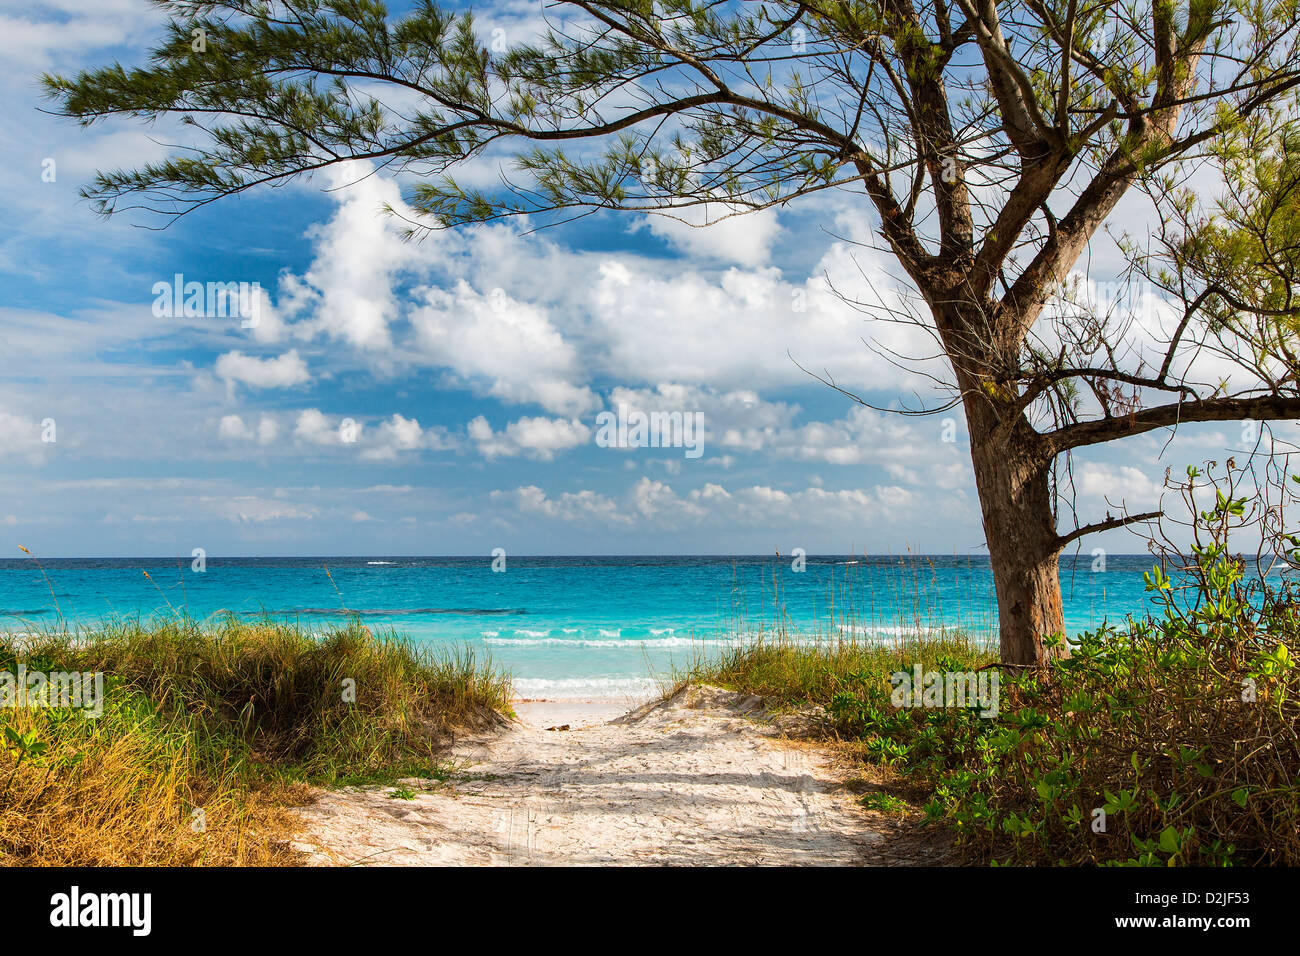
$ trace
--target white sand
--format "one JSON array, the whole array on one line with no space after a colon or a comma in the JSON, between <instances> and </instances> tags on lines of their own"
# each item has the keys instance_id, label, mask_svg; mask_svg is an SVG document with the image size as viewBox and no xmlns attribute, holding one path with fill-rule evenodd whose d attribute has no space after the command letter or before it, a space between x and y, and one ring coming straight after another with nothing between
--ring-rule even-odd
<instances>
[{"instance_id":1,"label":"white sand","mask_svg":"<svg viewBox=\"0 0 1300 956\"><path fill-rule=\"evenodd\" d=\"M599 721L620 702L544 702L518 705L523 719L499 735L460 742L452 753L460 771L451 782L403 781L418 794L411 800L392 798L393 787L355 788L327 792L302 811L305 827L296 845L315 864L441 865L707 864L857 864L871 862L884 837L841 784L841 777L821 753L783 740L780 724L764 718L757 699L709 687L692 687L663 703L648 705L607 724ZM543 729L568 723L569 731Z\"/></svg>"},{"instance_id":2,"label":"white sand","mask_svg":"<svg viewBox=\"0 0 1300 956\"><path fill-rule=\"evenodd\" d=\"M514 701L512 705L524 726L542 729L567 724L573 729L609 722L637 708L643 701L624 698L595 697L591 698L572 698L548 700L532 700Z\"/></svg>"}]
</instances>

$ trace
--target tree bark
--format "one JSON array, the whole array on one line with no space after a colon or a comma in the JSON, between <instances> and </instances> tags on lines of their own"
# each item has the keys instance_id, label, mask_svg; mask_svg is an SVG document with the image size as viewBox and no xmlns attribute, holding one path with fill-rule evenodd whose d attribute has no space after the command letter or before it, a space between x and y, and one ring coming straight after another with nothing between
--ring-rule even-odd
<instances>
[{"instance_id":1,"label":"tree bark","mask_svg":"<svg viewBox=\"0 0 1300 956\"><path fill-rule=\"evenodd\" d=\"M1063 653L1063 647L1051 652L1045 645L1044 638L1064 633L1063 610L1059 573L1060 538L1057 532L1049 478L1050 460L1041 453L1035 432L1020 417L1012 428L998 427L993 404L983 396L974 396L966 402L973 464L998 606L1001 662L1009 665L1040 666Z\"/></svg>"}]
</instances>

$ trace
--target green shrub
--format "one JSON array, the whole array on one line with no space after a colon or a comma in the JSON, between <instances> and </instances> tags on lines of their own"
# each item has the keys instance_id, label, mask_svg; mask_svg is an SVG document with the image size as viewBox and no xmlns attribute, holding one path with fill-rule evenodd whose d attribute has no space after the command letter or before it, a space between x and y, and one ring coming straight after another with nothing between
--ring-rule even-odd
<instances>
[{"instance_id":1,"label":"green shrub","mask_svg":"<svg viewBox=\"0 0 1300 956\"><path fill-rule=\"evenodd\" d=\"M1001 864L1200 865L1300 864L1300 594L1295 583L1270 571L1300 567L1300 537L1285 532L1284 509L1299 482L1259 481L1231 460L1222 468L1188 469L1186 481L1172 486L1187 503L1191 544L1187 555L1164 538L1152 542L1161 559L1145 577L1152 608L1146 618L1084 634L1070 642L1071 654L1041 670L1000 674L998 715L992 720L974 707L899 707L890 675L920 665L925 671L966 672L995 666L988 651L960 638L910 639L889 647L845 642L813 647L764 642L734 648L717 660L701 662L679 680L709 681L792 705L824 705L826 731L847 742L846 753L889 770L894 789L923 795L926 822L952 830L967 861ZM1229 544L1250 530L1259 544L1253 572ZM871 795L872 807L885 809L885 796ZM1208 489L1214 501L1206 508L1198 501Z\"/></svg>"},{"instance_id":2,"label":"green shrub","mask_svg":"<svg viewBox=\"0 0 1300 956\"><path fill-rule=\"evenodd\" d=\"M1232 461L1210 483L1216 499L1209 509L1196 509L1196 468L1181 487L1194 513L1192 550L1170 573L1157 564L1145 577L1155 610L1147 619L1082 635L1051 671L1004 682L1001 720L970 735L958 718L939 713L938 722L955 721L959 731L938 733L939 750L917 752L912 769L934 776L934 797L926 808L930 819L953 827L970 856L995 862L1167 865L1300 864L1300 676L1295 661L1300 639L1294 583L1246 573L1246 560L1229 552L1229 538L1270 510L1234 492L1242 473ZM1294 559L1297 542L1288 536L1286 557Z\"/></svg>"}]
</instances>

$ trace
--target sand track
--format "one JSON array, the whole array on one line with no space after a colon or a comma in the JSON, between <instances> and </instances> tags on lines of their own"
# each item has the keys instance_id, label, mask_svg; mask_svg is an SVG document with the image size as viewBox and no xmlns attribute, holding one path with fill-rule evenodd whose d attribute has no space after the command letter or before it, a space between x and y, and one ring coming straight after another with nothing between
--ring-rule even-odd
<instances>
[{"instance_id":1,"label":"sand track","mask_svg":"<svg viewBox=\"0 0 1300 956\"><path fill-rule=\"evenodd\" d=\"M452 756L460 770L449 782L404 781L417 795L411 800L392 798L393 786L328 791L301 811L305 825L296 845L316 865L521 865L668 864L852 865L876 862L884 837L841 784L841 777L821 753L783 740L781 724L764 719L757 699L709 687L689 687L667 701L646 706L614 721L561 731L517 723L499 735L458 743Z\"/></svg>"}]
</instances>

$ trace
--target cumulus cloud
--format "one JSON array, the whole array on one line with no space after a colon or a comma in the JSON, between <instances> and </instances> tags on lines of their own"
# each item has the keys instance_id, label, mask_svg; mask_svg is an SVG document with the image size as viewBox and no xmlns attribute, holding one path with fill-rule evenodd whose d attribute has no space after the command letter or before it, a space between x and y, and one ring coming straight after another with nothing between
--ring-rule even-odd
<instances>
[{"instance_id":1,"label":"cumulus cloud","mask_svg":"<svg viewBox=\"0 0 1300 956\"><path fill-rule=\"evenodd\" d=\"M390 419L379 426L376 432L378 442L376 447L367 449L366 454L371 457L393 457L398 451L407 451L419 448L423 445L424 434L418 420L406 418L395 412Z\"/></svg>"},{"instance_id":2,"label":"cumulus cloud","mask_svg":"<svg viewBox=\"0 0 1300 956\"><path fill-rule=\"evenodd\" d=\"M548 414L571 419L602 407L592 383L603 380L630 389L708 388L723 421L729 402L788 418L797 406L764 405L753 389L810 383L794 361L828 372L847 387L880 389L919 382L858 342L866 334L891 352L924 353L933 343L903 324L867 322L863 309L896 315L902 309L896 282L879 253L833 241L808 277L788 280L766 261L780 228L775 212L737 217L700 229L655 217L646 227L692 256L677 261L568 249L515 224L471 228L434 236L419 245L401 242L392 219L378 212L385 203L406 214L395 181L360 163L333 170L328 184L337 206L331 218L309 231L315 257L304 273L282 275L277 301L262 300L252 337L263 345L295 338L299 347L274 360L255 359L235 350L218 359L218 377L262 389L311 381L302 353L325 366L324 381L340 366L353 365L385 378L426 367L445 371L441 387L464 387L512 405L538 404ZM782 425L749 416L728 439L740 451L756 439L754 430ZM315 356L316 343L322 337L347 343L354 351ZM688 214L716 217L717 209Z\"/></svg>"},{"instance_id":3,"label":"cumulus cloud","mask_svg":"<svg viewBox=\"0 0 1300 956\"><path fill-rule=\"evenodd\" d=\"M809 383L790 356L807 367L828 371L845 386L878 389L928 385L860 343L864 335L898 355L929 353L933 344L922 332L896 323L868 322L869 314L897 316L905 307L889 263L879 252L833 241L807 277L786 278L766 262L779 228L775 213L741 216L701 229L656 217L645 227L669 239L692 258L666 261L630 254L603 254L565 248L518 225L483 226L437 235L420 244L402 243L378 208L384 201L403 211L394 181L354 170L330 180L340 207L329 221L312 231L317 257L303 276L286 275L261 337L274 342L284 335L281 315L294 318L288 332L305 340L324 334L357 347L351 359L386 375L399 368L427 366L447 370L449 381L513 404L537 404L551 414L572 417L600 407L590 383L602 377L635 388L674 382L709 385L719 391ZM409 320L410 340L398 339L400 319ZM414 291L397 285L403 276L422 285Z\"/></svg>"},{"instance_id":4,"label":"cumulus cloud","mask_svg":"<svg viewBox=\"0 0 1300 956\"><path fill-rule=\"evenodd\" d=\"M68 57L99 49L119 46L133 40L142 40L156 29L156 19L148 8L127 0L102 0L89 6L72 0L47 0L40 5L32 5L0 14L0 53L11 67L26 67L18 71L27 76L40 69L50 69L67 62Z\"/></svg>"},{"instance_id":5,"label":"cumulus cloud","mask_svg":"<svg viewBox=\"0 0 1300 956\"><path fill-rule=\"evenodd\" d=\"M501 490L493 491L490 496L493 501L509 503L523 513L532 514L569 521L585 522L595 520L608 524L625 525L632 523L632 518L613 500L594 491L586 490L575 493L563 493L557 497L551 497L535 484L507 491Z\"/></svg>"},{"instance_id":6,"label":"cumulus cloud","mask_svg":"<svg viewBox=\"0 0 1300 956\"><path fill-rule=\"evenodd\" d=\"M355 446L362 461L391 461L408 452L459 450L464 443L442 426L422 427L418 420L394 412L389 418L370 423L343 415L331 415L310 407L290 416L261 415L255 427L238 414L227 414L218 423L218 437L232 443L255 442L263 446L272 445L284 430L288 429L300 445L297 449L286 447L286 453L301 455L303 446ZM379 488L395 489L409 486L375 486Z\"/></svg>"},{"instance_id":7,"label":"cumulus cloud","mask_svg":"<svg viewBox=\"0 0 1300 956\"><path fill-rule=\"evenodd\" d=\"M1094 343L1095 352L1079 355L1076 348L1071 352L1072 364L1108 366L1113 363L1126 371L1161 369L1174 335L1182 328L1184 315L1182 306L1164 297L1159 289L1144 281L1100 280L1077 268L1068 274L1055 299L1044 308L1043 319L1034 329L1046 351L1056 353L1063 341L1074 342L1065 330L1078 328L1082 317L1101 322L1106 330L1104 351ZM1173 381L1185 381L1207 392L1222 387L1229 392L1258 386L1260 377L1242 364L1241 354L1250 355L1254 347L1225 330L1220 336L1209 332L1200 322L1184 328L1181 343L1170 364L1167 376ZM1274 359L1263 363L1270 367L1274 380L1286 374L1285 361ZM1085 395L1085 409L1090 413L1101 412L1093 396Z\"/></svg>"},{"instance_id":8,"label":"cumulus cloud","mask_svg":"<svg viewBox=\"0 0 1300 956\"><path fill-rule=\"evenodd\" d=\"M306 364L295 348L273 359L261 359L235 351L220 355L215 366L216 375L228 384L241 383L252 388L283 388L304 384L311 380Z\"/></svg>"},{"instance_id":9,"label":"cumulus cloud","mask_svg":"<svg viewBox=\"0 0 1300 956\"><path fill-rule=\"evenodd\" d=\"M370 460L392 460L401 453L422 450L444 451L454 448L457 442L443 427L422 428L418 420L406 418L399 413L395 413L373 429L367 429L367 438L361 457Z\"/></svg>"},{"instance_id":10,"label":"cumulus cloud","mask_svg":"<svg viewBox=\"0 0 1300 956\"><path fill-rule=\"evenodd\" d=\"M666 513L672 516L702 516L705 512L696 504L680 499L666 483L643 477L633 486L629 494L635 510L645 519L653 519Z\"/></svg>"},{"instance_id":11,"label":"cumulus cloud","mask_svg":"<svg viewBox=\"0 0 1300 956\"><path fill-rule=\"evenodd\" d=\"M302 442L313 445L336 445L355 442L360 436L363 427L353 419L332 417L325 414L317 409L304 409L298 414L294 428L294 436Z\"/></svg>"},{"instance_id":12,"label":"cumulus cloud","mask_svg":"<svg viewBox=\"0 0 1300 956\"><path fill-rule=\"evenodd\" d=\"M612 527L635 526L650 530L701 526L727 528L736 526L759 527L799 525L850 530L853 522L894 522L907 519L910 511L920 504L920 493L897 485L878 485L870 488L830 490L814 486L792 491L761 484L728 489L713 482L680 494L666 483L643 475L617 499L590 490L567 492L554 498L536 484L491 493L493 502L510 505L522 513L564 521L579 520L600 522ZM965 510L968 503L962 494L948 501L929 505L935 514L956 515Z\"/></svg>"},{"instance_id":13,"label":"cumulus cloud","mask_svg":"<svg viewBox=\"0 0 1300 956\"><path fill-rule=\"evenodd\" d=\"M905 355L923 355L934 350L923 332L905 324L869 322L865 314L844 301L842 296L879 303L876 311L898 313L902 307L888 291L898 285L868 253L858 249L855 263L846 250L833 247L811 278L788 283L777 268L729 268L716 275L677 262L673 271L626 256L605 258L587 295L586 310L590 315L589 341L600 344L594 352L606 373L628 383L668 381L706 383L720 390L751 387L757 381L768 387L811 383L803 367L828 372L844 386L860 388L929 387L917 375L900 369L869 349L862 339L874 340L879 348Z\"/></svg>"},{"instance_id":14,"label":"cumulus cloud","mask_svg":"<svg viewBox=\"0 0 1300 956\"><path fill-rule=\"evenodd\" d=\"M875 464L916 465L935 458L944 449L937 422L929 435L899 417L860 406L853 406L844 418L828 423L814 422L775 431L761 437L750 433L732 437L738 447L769 448L781 455L805 461L819 461L838 465Z\"/></svg>"},{"instance_id":15,"label":"cumulus cloud","mask_svg":"<svg viewBox=\"0 0 1300 956\"><path fill-rule=\"evenodd\" d=\"M908 420L900 416L854 404L843 418L827 422L820 421L796 422L802 410L798 404L766 401L751 389L719 391L707 388L672 384L646 389L619 387L611 390L609 403L642 410L703 412L707 447L748 454L761 454L807 462L822 462L833 465L877 465L885 468L893 478L911 484L929 484L952 489L970 480L970 467L963 448L954 441L944 441L944 421L937 419Z\"/></svg>"},{"instance_id":16,"label":"cumulus cloud","mask_svg":"<svg viewBox=\"0 0 1300 956\"><path fill-rule=\"evenodd\" d=\"M252 294L253 300L248 321L248 329L254 340L261 344L276 344L284 340L289 333L289 329L280 311L274 303L266 289L259 285Z\"/></svg>"},{"instance_id":17,"label":"cumulus cloud","mask_svg":"<svg viewBox=\"0 0 1300 956\"><path fill-rule=\"evenodd\" d=\"M1125 507L1131 510L1144 510L1158 502L1163 489L1162 482L1153 479L1140 469L1129 465L1115 465L1090 462L1083 465L1075 479L1076 488L1081 496L1098 499L1116 507Z\"/></svg>"},{"instance_id":18,"label":"cumulus cloud","mask_svg":"<svg viewBox=\"0 0 1300 956\"><path fill-rule=\"evenodd\" d=\"M638 226L644 225L652 234L664 239L677 249L693 257L708 257L748 267L759 267L767 264L771 254L771 248L781 231L776 211L772 209L741 215L731 215L737 210L722 203L712 203L678 210L673 217L649 214Z\"/></svg>"},{"instance_id":19,"label":"cumulus cloud","mask_svg":"<svg viewBox=\"0 0 1300 956\"><path fill-rule=\"evenodd\" d=\"M472 383L485 383L489 395L516 403L533 402L556 414L582 414L599 404L592 390L576 382L579 365L577 353L550 321L545 310L517 301L498 287L482 295L462 280L450 292L431 287L425 291L426 305L413 311L412 320L420 347L429 361L445 366Z\"/></svg>"},{"instance_id":20,"label":"cumulus cloud","mask_svg":"<svg viewBox=\"0 0 1300 956\"><path fill-rule=\"evenodd\" d=\"M799 405L763 400L753 389L718 390L708 387L663 382L652 388L616 387L610 391L608 405L614 409L624 405L631 409L643 411L703 413L705 429L711 443L727 444L727 435L741 432L770 433L789 426L800 411Z\"/></svg>"},{"instance_id":21,"label":"cumulus cloud","mask_svg":"<svg viewBox=\"0 0 1300 956\"><path fill-rule=\"evenodd\" d=\"M254 441L263 446L272 444L279 435L279 424L270 416L265 414L260 417L256 429L245 423L242 417L236 414L231 414L221 418L218 429L219 437L233 441Z\"/></svg>"},{"instance_id":22,"label":"cumulus cloud","mask_svg":"<svg viewBox=\"0 0 1300 956\"><path fill-rule=\"evenodd\" d=\"M316 240L315 257L303 276L287 276L281 281L282 306L289 315L300 317L297 334L321 334L347 343L364 352L386 352L393 344L390 326L400 312L394 281L401 272L416 265L429 253L402 241L395 219L384 214L385 205L402 217L412 217L412 212L403 202L395 180L372 174L373 166L360 162L331 167L326 173L327 185L340 202L331 220L308 231L308 236Z\"/></svg>"},{"instance_id":23,"label":"cumulus cloud","mask_svg":"<svg viewBox=\"0 0 1300 956\"><path fill-rule=\"evenodd\" d=\"M501 432L495 432L484 416L477 416L467 427L469 437L487 459L524 455L543 460L552 460L556 453L587 443L591 433L589 428L576 419L569 420L538 417L526 417L510 423Z\"/></svg>"}]
</instances>

